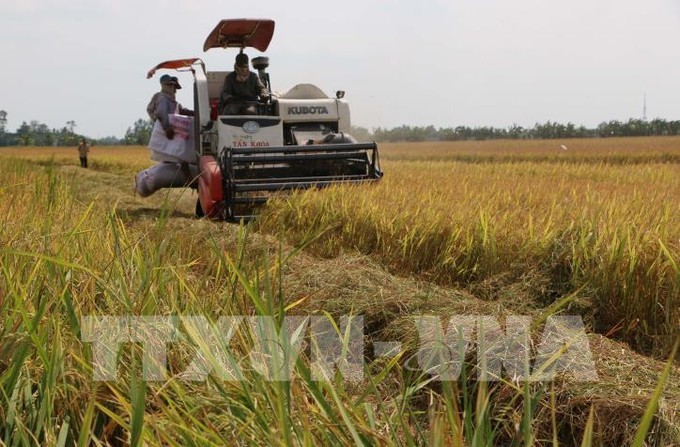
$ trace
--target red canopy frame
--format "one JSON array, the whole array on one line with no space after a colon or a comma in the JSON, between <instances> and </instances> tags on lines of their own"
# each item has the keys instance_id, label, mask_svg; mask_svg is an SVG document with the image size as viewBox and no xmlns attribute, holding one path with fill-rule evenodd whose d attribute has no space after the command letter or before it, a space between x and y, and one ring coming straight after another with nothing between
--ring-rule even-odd
<instances>
[{"instance_id":1,"label":"red canopy frame","mask_svg":"<svg viewBox=\"0 0 680 447\"><path fill-rule=\"evenodd\" d=\"M273 36L275 25L275 21L268 19L225 19L220 21L206 39L203 48L204 51L214 48L225 48L232 47L239 48L252 47L262 52L266 51Z\"/></svg>"}]
</instances>

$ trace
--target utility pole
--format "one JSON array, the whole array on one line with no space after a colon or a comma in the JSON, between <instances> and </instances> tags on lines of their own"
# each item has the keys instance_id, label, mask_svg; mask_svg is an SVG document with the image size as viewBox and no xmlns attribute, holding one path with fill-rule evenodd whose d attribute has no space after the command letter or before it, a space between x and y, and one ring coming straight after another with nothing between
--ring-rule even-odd
<instances>
[{"instance_id":1,"label":"utility pole","mask_svg":"<svg viewBox=\"0 0 680 447\"><path fill-rule=\"evenodd\" d=\"M647 120L647 112L646 97L646 93L644 93L643 96L643 112L642 119L645 123Z\"/></svg>"}]
</instances>

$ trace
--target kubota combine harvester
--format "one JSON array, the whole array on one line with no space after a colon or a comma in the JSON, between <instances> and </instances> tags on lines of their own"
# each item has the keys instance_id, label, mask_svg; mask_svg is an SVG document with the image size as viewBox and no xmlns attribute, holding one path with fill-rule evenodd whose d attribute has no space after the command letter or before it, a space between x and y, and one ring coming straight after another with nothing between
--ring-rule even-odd
<instances>
[{"instance_id":1,"label":"kubota combine harvester","mask_svg":"<svg viewBox=\"0 0 680 447\"><path fill-rule=\"evenodd\" d=\"M378 150L375 143L358 143L350 134L350 115L348 103L343 99L344 92L338 91L334 97L329 97L319 88L311 84L298 84L286 92L267 101L253 103L258 115L222 115L219 102L222 88L227 71L206 71L204 62L198 58L165 61L148 72L150 78L158 69L172 69L192 72L194 79L194 146L197 152L199 168L197 214L234 221L251 217L256 206L265 202L277 191L326 186L341 183L358 183L378 180L383 176L379 166ZM253 48L261 52L266 52L274 32L274 21L263 19L232 19L220 21L206 39L203 50L214 48ZM269 74L266 70L269 64L268 57L261 56L252 58L252 65L268 91L272 92Z\"/></svg>"}]
</instances>

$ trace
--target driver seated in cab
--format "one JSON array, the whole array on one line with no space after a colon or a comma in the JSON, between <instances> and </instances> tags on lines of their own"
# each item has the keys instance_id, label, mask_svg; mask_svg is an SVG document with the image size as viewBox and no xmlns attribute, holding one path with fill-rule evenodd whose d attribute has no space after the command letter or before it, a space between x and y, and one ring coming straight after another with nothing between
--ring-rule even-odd
<instances>
[{"instance_id":1,"label":"driver seated in cab","mask_svg":"<svg viewBox=\"0 0 680 447\"><path fill-rule=\"evenodd\" d=\"M220 98L221 110L223 115L257 115L257 100L265 101L269 98L269 93L257 74L249 70L249 59L247 55L241 52L236 57L233 71L226 76Z\"/></svg>"}]
</instances>

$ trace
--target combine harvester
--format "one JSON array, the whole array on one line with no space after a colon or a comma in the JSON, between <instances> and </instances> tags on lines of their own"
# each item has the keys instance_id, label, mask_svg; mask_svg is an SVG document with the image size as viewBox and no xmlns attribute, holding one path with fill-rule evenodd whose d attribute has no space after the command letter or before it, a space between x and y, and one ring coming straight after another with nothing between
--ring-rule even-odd
<instances>
[{"instance_id":1,"label":"combine harvester","mask_svg":"<svg viewBox=\"0 0 680 447\"><path fill-rule=\"evenodd\" d=\"M277 192L347 183L358 183L376 181L382 177L377 146L374 142L358 143L350 134L350 111L342 90L332 99L313 84L298 84L285 93L266 101L253 102L258 115L221 115L220 93L228 71L206 71L204 62L198 58L164 61L148 72L150 78L158 69L172 69L192 72L194 79L194 146L198 154L199 177L197 183L199 196L196 207L196 215L232 221L247 220L253 217L254 210ZM203 46L204 51L214 48L253 48L263 53L268 47L274 32L274 21L265 19L231 19L220 21L207 38ZM268 57L260 56L252 59L252 64L266 88L271 93L270 77L266 70L269 64Z\"/></svg>"}]
</instances>

